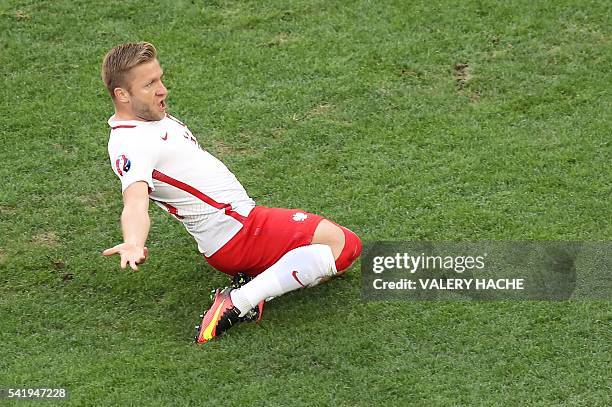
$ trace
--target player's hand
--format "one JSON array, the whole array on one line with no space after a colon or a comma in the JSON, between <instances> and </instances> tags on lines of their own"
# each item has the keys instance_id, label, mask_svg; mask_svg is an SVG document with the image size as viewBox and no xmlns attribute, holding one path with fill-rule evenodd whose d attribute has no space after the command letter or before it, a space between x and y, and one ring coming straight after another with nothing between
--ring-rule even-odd
<instances>
[{"instance_id":1,"label":"player's hand","mask_svg":"<svg viewBox=\"0 0 612 407\"><path fill-rule=\"evenodd\" d=\"M111 248L104 250L102 254L105 256L111 256L115 254L119 254L121 258L121 268L125 269L128 264L133 271L138 271L138 265L144 263L148 255L148 251L147 247L139 247L130 243L122 243Z\"/></svg>"}]
</instances>

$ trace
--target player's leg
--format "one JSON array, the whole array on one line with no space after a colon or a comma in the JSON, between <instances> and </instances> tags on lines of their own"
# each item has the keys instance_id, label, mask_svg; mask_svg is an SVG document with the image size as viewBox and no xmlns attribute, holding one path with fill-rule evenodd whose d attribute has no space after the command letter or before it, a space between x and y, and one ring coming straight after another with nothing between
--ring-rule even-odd
<instances>
[{"instance_id":1,"label":"player's leg","mask_svg":"<svg viewBox=\"0 0 612 407\"><path fill-rule=\"evenodd\" d=\"M360 238L353 232L347 228L336 224L324 218L317 227L313 236L312 244L323 244L327 245L331 248L335 262L337 274L341 274L349 268L360 255L362 247Z\"/></svg>"},{"instance_id":2,"label":"player's leg","mask_svg":"<svg viewBox=\"0 0 612 407\"><path fill-rule=\"evenodd\" d=\"M331 248L322 244L315 244L296 248L288 252L275 263L244 286L232 291L231 296L234 305L244 314L253 308L263 300L272 297L277 297L294 290L314 286L336 274L335 264Z\"/></svg>"},{"instance_id":3,"label":"player's leg","mask_svg":"<svg viewBox=\"0 0 612 407\"><path fill-rule=\"evenodd\" d=\"M237 289L228 288L222 291L217 289L213 304L204 316L201 324L197 327L196 342L201 343L209 341L240 321L254 309L262 310L262 302L269 297L276 297L299 288L312 287L336 274L334 258L330 247L323 244L314 244L295 248L286 253L274 264L243 286Z\"/></svg>"},{"instance_id":4,"label":"player's leg","mask_svg":"<svg viewBox=\"0 0 612 407\"><path fill-rule=\"evenodd\" d=\"M340 255L345 243L345 237L343 231L337 225L326 219L323 219L317 226L313 235L311 244L324 244L330 247L332 251L334 259L335 261Z\"/></svg>"},{"instance_id":5,"label":"player's leg","mask_svg":"<svg viewBox=\"0 0 612 407\"><path fill-rule=\"evenodd\" d=\"M361 240L350 230L315 215L298 212L298 217L290 210L272 208L264 214L267 216L265 224L273 227L264 227L257 233L256 244L248 248L250 253L269 252L271 247L281 247L289 242L294 248L279 254L280 258L265 269L252 280L240 288L217 293L214 304L207 313L202 324L199 328L198 342L208 341L227 328L221 323L230 317L228 328L267 298L275 297L300 288L312 287L347 269L361 253ZM285 231L288 235L282 235L277 231Z\"/></svg>"},{"instance_id":6,"label":"player's leg","mask_svg":"<svg viewBox=\"0 0 612 407\"><path fill-rule=\"evenodd\" d=\"M337 275L342 273L352 265L361 252L361 240L352 231L323 218L318 224L313 235L311 245L296 248L288 252L269 268L238 290L234 290L231 295L234 305L241 310L242 315L267 298L275 297L300 288L312 287Z\"/></svg>"}]
</instances>

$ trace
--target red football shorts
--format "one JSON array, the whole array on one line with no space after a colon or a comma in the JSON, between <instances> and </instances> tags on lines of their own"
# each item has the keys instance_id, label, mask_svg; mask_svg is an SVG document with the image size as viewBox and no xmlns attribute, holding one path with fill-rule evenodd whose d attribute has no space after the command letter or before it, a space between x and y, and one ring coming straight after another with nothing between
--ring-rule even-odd
<instances>
[{"instance_id":1,"label":"red football shorts","mask_svg":"<svg viewBox=\"0 0 612 407\"><path fill-rule=\"evenodd\" d=\"M214 268L231 276L241 272L251 276L256 276L278 261L284 254L295 248L311 244L313 236L317 226L324 218L320 216L297 209L271 208L263 206L256 206L245 220L243 228L225 245L206 260Z\"/></svg>"}]
</instances>

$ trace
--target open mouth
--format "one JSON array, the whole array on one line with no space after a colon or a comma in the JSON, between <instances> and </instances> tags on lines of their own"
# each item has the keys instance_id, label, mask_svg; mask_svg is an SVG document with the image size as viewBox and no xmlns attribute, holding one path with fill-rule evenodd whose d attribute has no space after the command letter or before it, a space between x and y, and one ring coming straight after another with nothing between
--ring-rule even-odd
<instances>
[{"instance_id":1,"label":"open mouth","mask_svg":"<svg viewBox=\"0 0 612 407\"><path fill-rule=\"evenodd\" d=\"M161 110L165 110L166 108L166 104L165 100L161 100L158 105Z\"/></svg>"}]
</instances>

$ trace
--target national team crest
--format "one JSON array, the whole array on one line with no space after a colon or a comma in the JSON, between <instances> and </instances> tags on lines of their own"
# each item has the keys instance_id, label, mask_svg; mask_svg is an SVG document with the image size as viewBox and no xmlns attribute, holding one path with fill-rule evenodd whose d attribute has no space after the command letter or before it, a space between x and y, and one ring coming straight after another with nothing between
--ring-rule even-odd
<instances>
[{"instance_id":1,"label":"national team crest","mask_svg":"<svg viewBox=\"0 0 612 407\"><path fill-rule=\"evenodd\" d=\"M131 166L131 162L130 161L126 156L122 154L117 159L115 165L116 163L116 168L119 175L119 176L123 176L124 172L127 173L129 170Z\"/></svg>"},{"instance_id":2,"label":"national team crest","mask_svg":"<svg viewBox=\"0 0 612 407\"><path fill-rule=\"evenodd\" d=\"M294 221L303 221L307 219L308 217L305 213L301 212L298 212L294 213L292 218L293 218Z\"/></svg>"}]
</instances>

